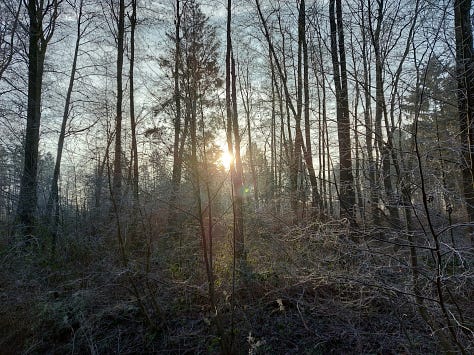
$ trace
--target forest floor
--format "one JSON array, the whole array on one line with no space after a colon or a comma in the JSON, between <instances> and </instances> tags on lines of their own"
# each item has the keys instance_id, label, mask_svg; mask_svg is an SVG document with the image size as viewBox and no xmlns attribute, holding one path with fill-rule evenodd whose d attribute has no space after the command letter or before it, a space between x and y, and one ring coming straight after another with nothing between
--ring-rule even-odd
<instances>
[{"instance_id":1,"label":"forest floor","mask_svg":"<svg viewBox=\"0 0 474 355\"><path fill-rule=\"evenodd\" d=\"M247 260L238 264L234 275L230 238L222 237L214 241L214 262L217 312L211 311L205 272L199 238L192 227L184 228L180 236L151 236L149 241L127 241L127 265L122 262L115 239L95 236L73 236L60 238L56 257L53 262L47 252L35 242L25 245L4 237L0 242L0 354L146 354L168 354L222 353L222 343L232 344L233 353L246 354L397 354L401 353L422 354L442 353L436 337L419 314L412 293L410 268L407 264L407 251L381 241L390 239L390 232L373 231L351 234L341 221L293 226L270 226L254 221L248 233L246 242ZM458 283L451 290L456 300L454 310L470 329L474 329L474 283L472 271L474 262L471 258L460 263L453 259L452 267ZM460 338L467 350L474 353L473 334L466 331ZM429 255L420 252L419 258L429 273ZM437 315L436 303L426 300L426 310ZM431 295L428 281L423 288L426 295ZM465 271L455 273L461 266Z\"/></svg>"}]
</instances>

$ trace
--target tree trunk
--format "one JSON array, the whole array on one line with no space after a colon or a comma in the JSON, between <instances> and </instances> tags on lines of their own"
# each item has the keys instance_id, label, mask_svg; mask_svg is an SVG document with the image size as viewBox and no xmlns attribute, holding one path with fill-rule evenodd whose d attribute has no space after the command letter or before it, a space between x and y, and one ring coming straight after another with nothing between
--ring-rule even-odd
<instances>
[{"instance_id":1,"label":"tree trunk","mask_svg":"<svg viewBox=\"0 0 474 355\"><path fill-rule=\"evenodd\" d=\"M469 222L474 222L474 181L473 177L474 159L474 59L473 40L470 14L471 10L471 0L454 0L455 20L456 56L456 68L458 84L458 109L460 128L460 132L462 155L462 160L461 164L464 194ZM471 237L471 241L474 245L474 239L473 228L470 228Z\"/></svg>"},{"instance_id":2,"label":"tree trunk","mask_svg":"<svg viewBox=\"0 0 474 355\"><path fill-rule=\"evenodd\" d=\"M21 178L19 200L17 214L17 219L21 226L25 228L22 232L26 234L31 234L34 226L37 203L37 184L38 162L39 135L41 116L41 99L44 63L47 45L53 34L58 13L58 1L54 0L45 4L42 1L39 5L36 0L29 0L27 6L29 21L29 40L28 63L28 89L27 122L24 145L24 162L23 173ZM51 14L46 33L43 28L43 21L47 13Z\"/></svg>"},{"instance_id":3,"label":"tree trunk","mask_svg":"<svg viewBox=\"0 0 474 355\"><path fill-rule=\"evenodd\" d=\"M274 74L272 69L271 74L271 144L271 177L270 198L272 206L275 213L278 209L275 203L275 196L276 188L278 180L277 173L278 169L277 156L277 151L276 126L276 99ZM269 57L271 61L271 56L269 56Z\"/></svg>"},{"instance_id":4,"label":"tree trunk","mask_svg":"<svg viewBox=\"0 0 474 355\"><path fill-rule=\"evenodd\" d=\"M238 124L237 107L236 80L235 63L233 55L231 32L231 0L227 1L227 32L226 41L227 45L226 52L226 101L227 123L227 140L229 152L233 152L234 161L231 165L231 173L233 189L234 234L234 241L235 257L239 260L244 258L244 241L243 218L243 171L240 153L240 136Z\"/></svg>"},{"instance_id":5,"label":"tree trunk","mask_svg":"<svg viewBox=\"0 0 474 355\"><path fill-rule=\"evenodd\" d=\"M135 112L134 89L134 75L135 53L135 33L137 21L137 0L132 0L131 4L132 6L132 13L130 17L130 59L129 78L130 86L129 90L130 108L131 135L132 155L133 174L132 175L132 190L133 194L134 210L139 207L139 175L138 154L136 134L136 121Z\"/></svg>"},{"instance_id":6,"label":"tree trunk","mask_svg":"<svg viewBox=\"0 0 474 355\"><path fill-rule=\"evenodd\" d=\"M252 178L255 208L258 209L259 207L259 197L258 180L255 165L253 148L252 141L251 116L251 87L248 64L247 63L245 76L242 76L239 81L240 91L246 119L248 142L248 148L249 162ZM271 155L271 160L273 163L273 155ZM273 132L273 125L271 128L271 132ZM273 143L273 135L271 139ZM241 84L244 83L244 86Z\"/></svg>"},{"instance_id":7,"label":"tree trunk","mask_svg":"<svg viewBox=\"0 0 474 355\"><path fill-rule=\"evenodd\" d=\"M182 169L182 154L180 154L180 139L181 141L181 145L184 144L184 132L181 136L181 99L180 84L179 80L180 78L181 46L180 29L181 25L180 0L176 0L175 40L174 87L174 96L176 112L174 122L174 133L173 156L172 181L172 192L170 200L170 206L171 210L168 220L168 224L171 229L173 229L176 222L177 212L175 206L178 196L181 179Z\"/></svg>"},{"instance_id":8,"label":"tree trunk","mask_svg":"<svg viewBox=\"0 0 474 355\"><path fill-rule=\"evenodd\" d=\"M339 151L340 177L339 195L340 195L340 215L348 218L351 223L355 224L354 208L355 200L355 195L352 168L351 140L350 131L350 123L348 97L347 77L345 51L341 0L330 0L329 5L329 12L331 35L331 49L337 105L337 124Z\"/></svg>"},{"instance_id":9,"label":"tree trunk","mask_svg":"<svg viewBox=\"0 0 474 355\"><path fill-rule=\"evenodd\" d=\"M289 90L285 62L285 56L283 56L283 65L280 64L273 45L268 27L263 15L259 1L256 2L259 17L264 28L264 35L269 46L270 53L273 58L281 80L285 96L288 114L288 128L289 142L291 146L291 128L289 111L295 119L295 131L294 146L290 148L289 169L290 190L291 198L290 203L297 219L298 217L298 202L300 198L298 191L298 177L302 171L302 153L309 173L312 190L313 207L317 207L320 200L320 196L317 187L317 182L312 159L311 146L309 153L306 148L301 128L301 121L303 114L303 91L305 96L305 133L309 136L310 132L309 121L309 87L303 88L309 85L307 81L308 73L307 45L305 35L305 6L303 1L300 7L298 25L298 53L297 76L297 96L296 109L293 103L292 96ZM281 51L285 52L284 43ZM303 65L305 73L301 74ZM305 75L305 83L303 83L303 75ZM307 140L310 143L309 137Z\"/></svg>"},{"instance_id":10,"label":"tree trunk","mask_svg":"<svg viewBox=\"0 0 474 355\"><path fill-rule=\"evenodd\" d=\"M369 25L375 57L376 66L375 70L376 80L376 97L375 128L376 145L381 155L383 179L387 201L386 205L389 211L390 217L390 223L392 227L398 229L400 225L398 209L395 205L396 201L392 180L391 167L390 161L392 148L390 144L385 144L382 131L382 120L384 116L385 106L385 100L383 86L383 60L380 45L381 26L384 19L384 13L383 9L384 5L384 0L378 2L376 27L374 32L371 19L372 15L369 3ZM387 136L390 137L390 131Z\"/></svg>"},{"instance_id":11,"label":"tree trunk","mask_svg":"<svg viewBox=\"0 0 474 355\"><path fill-rule=\"evenodd\" d=\"M69 117L70 105L75 79L77 65L77 61L81 38L82 12L83 2L81 0L79 4L79 9L77 21L76 38L74 53L69 82L64 108L60 133L58 141L56 160L51 186L50 196L49 196L46 209L46 221L51 226L52 240L52 245L51 247L53 257L55 252L57 233L57 229L59 221L59 204L58 187L64 142L66 134L66 127ZM51 219L53 214L54 211L54 220Z\"/></svg>"},{"instance_id":12,"label":"tree trunk","mask_svg":"<svg viewBox=\"0 0 474 355\"><path fill-rule=\"evenodd\" d=\"M374 225L377 226L380 224L380 214L378 208L378 189L376 181L377 171L377 166L374 160L373 148L373 125L371 113L371 108L372 102L370 89L371 85L370 70L368 58L369 55L367 34L365 29L364 0L361 0L362 20L362 52L363 74L363 86L365 107L364 112L365 140L367 155L367 164L369 184L370 191L369 196L370 213Z\"/></svg>"},{"instance_id":13,"label":"tree trunk","mask_svg":"<svg viewBox=\"0 0 474 355\"><path fill-rule=\"evenodd\" d=\"M305 1L301 0L299 14L299 21L298 30L299 34L298 38L303 52L303 76L304 106L304 115L305 141L306 149L304 152L304 156L311 186L312 192L312 211L315 216L320 214L321 197L318 190L318 185L313 162L311 137L310 135L311 131L310 120L310 109L309 104L310 100L309 93L309 71L308 52L306 34L306 22Z\"/></svg>"},{"instance_id":14,"label":"tree trunk","mask_svg":"<svg viewBox=\"0 0 474 355\"><path fill-rule=\"evenodd\" d=\"M117 45L117 55L116 68L117 82L116 80L117 88L116 114L115 133L115 145L114 158L113 181L113 194L112 198L116 200L121 200L122 186L122 116L123 110L122 106L123 98L123 81L122 77L123 69L124 52L125 12L125 5L124 0L119 0L119 11L117 21L117 33L116 37Z\"/></svg>"},{"instance_id":15,"label":"tree trunk","mask_svg":"<svg viewBox=\"0 0 474 355\"><path fill-rule=\"evenodd\" d=\"M333 214L333 199L331 177L331 159L329 145L329 137L327 121L326 76L325 69L323 60L322 37L318 23L317 50L319 57L317 64L315 59L313 59L314 64L313 65L316 77L318 77L317 72L319 68L320 76L318 82L320 90L318 90L319 116L320 143L319 147L320 165L320 175L322 175L322 184L321 194L324 198L322 205L323 209L329 214Z\"/></svg>"},{"instance_id":16,"label":"tree trunk","mask_svg":"<svg viewBox=\"0 0 474 355\"><path fill-rule=\"evenodd\" d=\"M354 119L354 127L355 165L355 190L356 194L357 208L356 215L360 215L361 220L364 226L365 225L366 219L365 205L362 190L362 180L363 176L361 173L360 145L359 140L359 120L358 116L360 92L360 86L358 81L356 81L355 86L355 93L354 106L353 110L355 118ZM354 55L353 57L353 62L356 62Z\"/></svg>"}]
</instances>

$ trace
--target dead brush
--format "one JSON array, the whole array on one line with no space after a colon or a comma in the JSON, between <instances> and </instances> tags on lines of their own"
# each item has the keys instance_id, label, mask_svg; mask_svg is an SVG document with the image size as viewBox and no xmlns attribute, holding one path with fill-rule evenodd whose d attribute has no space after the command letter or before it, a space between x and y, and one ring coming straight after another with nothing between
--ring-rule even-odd
<instances>
[{"instance_id":1,"label":"dead brush","mask_svg":"<svg viewBox=\"0 0 474 355\"><path fill-rule=\"evenodd\" d=\"M423 349L433 349L434 343L429 338L429 333L423 328L407 337L408 319L418 319L415 308L411 303L411 294L407 290L405 285L409 285L409 278L405 271L407 267L403 260L392 256L389 266L385 267L389 252L384 244L380 246L369 245L370 235L359 232L360 237L355 239L347 237L348 227L340 221L329 221L325 223L308 223L284 228L281 232L250 240L248 260L258 287L251 283L254 297L252 303L249 298L246 303L249 308L259 304L265 314L282 311L296 323L314 337L316 332L321 344L332 344L331 346L348 349L354 346L361 351L380 351L397 348L401 351L416 350L411 343L414 339L423 339ZM349 343L337 338L336 334L344 329L349 323L352 330ZM323 327L316 319L325 319L327 323ZM253 326L251 334L261 334ZM267 347L273 343L265 337ZM270 279L271 274L272 285L265 281Z\"/></svg>"}]
</instances>

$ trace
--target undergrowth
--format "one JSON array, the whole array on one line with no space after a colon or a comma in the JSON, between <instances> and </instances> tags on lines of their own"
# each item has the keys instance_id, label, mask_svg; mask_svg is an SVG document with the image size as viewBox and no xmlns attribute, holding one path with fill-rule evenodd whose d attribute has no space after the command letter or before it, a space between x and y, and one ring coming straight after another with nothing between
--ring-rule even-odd
<instances>
[{"instance_id":1,"label":"undergrowth","mask_svg":"<svg viewBox=\"0 0 474 355\"><path fill-rule=\"evenodd\" d=\"M210 309L199 239L193 228L184 229L180 235L155 234L150 238L143 237L128 243L127 252L130 262L126 267L120 263L118 250L113 238L79 235L63 236L58 242L57 255L53 260L40 242L27 245L4 237L0 244L0 348L2 354L83 354L168 353L173 354L220 353L221 335L216 330L214 321L217 313L237 353L248 354L409 353L414 354L441 353L436 335L419 315L413 295L407 251L380 240L380 231L362 231L349 233L344 223L334 221L326 223L307 223L295 226L266 227L264 223L250 227L246 240L247 259L237 265L236 284L232 283L232 243L229 235L214 241L214 262L217 309ZM466 349L473 351L472 325L473 313L473 296L472 259L462 257L446 265L447 284L455 302L448 302L449 310L457 316L461 309L466 330L460 337ZM419 258L426 261L420 268L428 275L430 268L428 251ZM423 281L424 295L434 297L428 278ZM435 304L428 302L427 309L434 318L439 312ZM384 237L390 240L390 231L384 231Z\"/></svg>"}]
</instances>

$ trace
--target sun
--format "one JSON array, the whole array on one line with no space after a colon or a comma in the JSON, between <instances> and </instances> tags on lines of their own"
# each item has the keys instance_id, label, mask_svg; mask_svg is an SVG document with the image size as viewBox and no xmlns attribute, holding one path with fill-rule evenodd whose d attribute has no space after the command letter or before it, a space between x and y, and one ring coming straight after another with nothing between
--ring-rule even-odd
<instances>
[{"instance_id":1,"label":"sun","mask_svg":"<svg viewBox=\"0 0 474 355\"><path fill-rule=\"evenodd\" d=\"M233 161L233 156L227 149L223 149L221 156L219 160L220 163L224 168L227 172L229 170L231 165Z\"/></svg>"}]
</instances>

